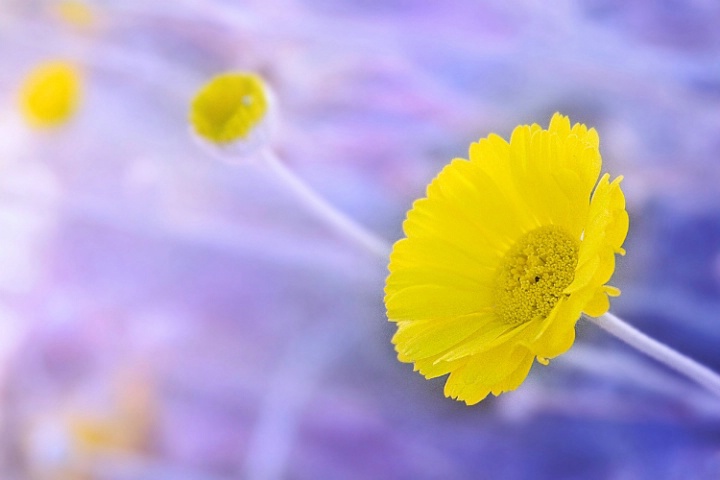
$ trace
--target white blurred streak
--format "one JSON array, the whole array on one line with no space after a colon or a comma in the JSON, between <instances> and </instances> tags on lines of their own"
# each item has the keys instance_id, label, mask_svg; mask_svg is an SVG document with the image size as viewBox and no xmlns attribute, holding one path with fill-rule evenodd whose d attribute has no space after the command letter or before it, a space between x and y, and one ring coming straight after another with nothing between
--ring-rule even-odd
<instances>
[{"instance_id":1,"label":"white blurred streak","mask_svg":"<svg viewBox=\"0 0 720 480\"><path fill-rule=\"evenodd\" d=\"M585 344L576 343L569 352L551 362L552 367L578 372L598 380L598 388L570 388L566 386L551 388L544 386L535 378L528 379L522 390L506 396L498 402L502 414L511 421L525 421L544 412L561 412L565 415L588 416L603 418L624 418L628 421L638 421L651 411L628 401L628 390L638 390L670 400L678 407L687 409L699 418L720 418L720 406L715 397L681 378L659 369L644 358L607 348L600 348Z\"/></svg>"},{"instance_id":2,"label":"white blurred streak","mask_svg":"<svg viewBox=\"0 0 720 480\"><path fill-rule=\"evenodd\" d=\"M681 378L661 370L646 360L633 355L623 353L613 350L583 345L576 345L568 354L558 359L555 363L567 368L577 368L599 377L604 378L635 387L642 388L648 392L673 399L679 405L688 404L698 415L720 416L720 406L716 398Z\"/></svg>"},{"instance_id":3,"label":"white blurred streak","mask_svg":"<svg viewBox=\"0 0 720 480\"><path fill-rule=\"evenodd\" d=\"M278 364L275 371L268 372L267 383L256 425L251 436L242 477L248 480L276 480L287 478L287 458L293 445L296 441L296 431L302 416L302 409L319 390L323 372L350 346L350 338L340 330L323 327L299 332L289 336L290 342Z\"/></svg>"}]
</instances>

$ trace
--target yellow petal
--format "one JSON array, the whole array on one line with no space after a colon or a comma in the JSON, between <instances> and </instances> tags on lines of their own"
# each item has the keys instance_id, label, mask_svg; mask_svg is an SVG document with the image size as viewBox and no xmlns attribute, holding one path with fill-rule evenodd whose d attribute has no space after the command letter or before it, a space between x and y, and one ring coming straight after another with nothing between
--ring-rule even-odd
<instances>
[{"instance_id":1,"label":"yellow petal","mask_svg":"<svg viewBox=\"0 0 720 480\"><path fill-rule=\"evenodd\" d=\"M567 222L563 225L573 237L579 238L584 228L589 208L589 200L590 192L582 188L578 174L576 172L566 168L562 168L554 172L553 176L560 190L566 198L568 203L568 217Z\"/></svg>"},{"instance_id":2,"label":"yellow petal","mask_svg":"<svg viewBox=\"0 0 720 480\"><path fill-rule=\"evenodd\" d=\"M487 324L489 320L486 315L470 315L440 320L408 321L398 323L398 329L392 339L397 351L406 357L415 360L437 355L458 344Z\"/></svg>"},{"instance_id":3,"label":"yellow petal","mask_svg":"<svg viewBox=\"0 0 720 480\"><path fill-rule=\"evenodd\" d=\"M605 285L604 288L605 292L610 296L614 297L618 297L621 293L620 289L617 288L609 285Z\"/></svg>"},{"instance_id":4,"label":"yellow petal","mask_svg":"<svg viewBox=\"0 0 720 480\"><path fill-rule=\"evenodd\" d=\"M570 121L568 117L557 112L552 115L549 125L548 131L557 135L565 139L570 134L571 130L571 126Z\"/></svg>"},{"instance_id":5,"label":"yellow petal","mask_svg":"<svg viewBox=\"0 0 720 480\"><path fill-rule=\"evenodd\" d=\"M386 295L385 300L389 319L393 321L408 320L418 320L446 318L478 313L487 311L491 305L491 292L483 290L462 290L449 286L423 285L404 288Z\"/></svg>"},{"instance_id":6,"label":"yellow petal","mask_svg":"<svg viewBox=\"0 0 720 480\"><path fill-rule=\"evenodd\" d=\"M629 227L629 217L627 211L623 210L617 210L613 212L613 217L606 230L606 239L607 243L613 246L615 252L619 254L622 249L621 246L625 240Z\"/></svg>"},{"instance_id":7,"label":"yellow petal","mask_svg":"<svg viewBox=\"0 0 720 480\"><path fill-rule=\"evenodd\" d=\"M602 285L610 279L615 269L615 257L614 252L607 245L598 252L599 265L594 277L590 283L593 285Z\"/></svg>"},{"instance_id":8,"label":"yellow petal","mask_svg":"<svg viewBox=\"0 0 720 480\"><path fill-rule=\"evenodd\" d=\"M481 231L486 232L503 239L509 239L513 238L523 231L527 218L522 206L518 205L513 191L506 185L501 185L496 182L474 163L461 159L454 159L438 176L428 190L428 198L442 203L453 208L456 215L461 217L462 221L472 224ZM507 222L507 214L526 220L515 222Z\"/></svg>"},{"instance_id":9,"label":"yellow petal","mask_svg":"<svg viewBox=\"0 0 720 480\"><path fill-rule=\"evenodd\" d=\"M532 350L535 354L549 359L554 358L564 353L573 345L575 338L575 325L573 324L558 326L548 330L545 334L533 343Z\"/></svg>"},{"instance_id":10,"label":"yellow petal","mask_svg":"<svg viewBox=\"0 0 720 480\"><path fill-rule=\"evenodd\" d=\"M568 350L574 342L575 336L575 325L581 314L582 306L587 303L588 293L584 291L560 300L549 316L545 319L537 322L537 326L530 327L522 337L518 338L517 342L524 345L536 355L549 359L554 358Z\"/></svg>"},{"instance_id":11,"label":"yellow petal","mask_svg":"<svg viewBox=\"0 0 720 480\"><path fill-rule=\"evenodd\" d=\"M565 288L564 293L569 294L573 293L587 286L593 280L600 265L600 258L598 254L590 252L584 251L581 244L581 247L579 256L580 258L579 263L573 281L569 286Z\"/></svg>"},{"instance_id":12,"label":"yellow petal","mask_svg":"<svg viewBox=\"0 0 720 480\"><path fill-rule=\"evenodd\" d=\"M453 287L464 290L469 290L473 291L491 288L485 276L461 274L443 269L434 269L429 266L410 266L397 269L388 276L386 283L386 290L391 292L398 291L404 288L423 285L436 286Z\"/></svg>"},{"instance_id":13,"label":"yellow petal","mask_svg":"<svg viewBox=\"0 0 720 480\"><path fill-rule=\"evenodd\" d=\"M437 241L474 258L478 263L494 265L499 255L499 249L504 249L508 241L500 233L494 232L481 223L487 221L487 217L480 217L480 211L475 219L467 218L462 212L446 201L422 199L416 202L403 225L404 232L410 238L420 238ZM483 249L477 248L478 243L487 247Z\"/></svg>"},{"instance_id":14,"label":"yellow petal","mask_svg":"<svg viewBox=\"0 0 720 480\"><path fill-rule=\"evenodd\" d=\"M419 359L414 362L414 369L423 375L427 379L435 378L447 374L463 365L467 361L463 359L451 361L437 361L437 355L425 358ZM406 357L402 357L399 353L398 357L401 362L413 362Z\"/></svg>"},{"instance_id":15,"label":"yellow petal","mask_svg":"<svg viewBox=\"0 0 720 480\"><path fill-rule=\"evenodd\" d=\"M482 272L490 268L488 264L478 256L474 256L469 252L453 247L452 243L426 238L401 239L393 245L393 250L390 256L390 263L388 267L391 273L405 268L424 267L433 267L473 278L477 277L478 272Z\"/></svg>"},{"instance_id":16,"label":"yellow petal","mask_svg":"<svg viewBox=\"0 0 720 480\"><path fill-rule=\"evenodd\" d=\"M511 345L503 345L490 351L471 357L466 364L451 372L446 384L445 395L464 401L470 405L478 402L487 396L492 390L503 391L512 386L516 379L513 375L517 375L520 368L521 372L528 363L532 363L533 356L525 349L521 347L517 348Z\"/></svg>"},{"instance_id":17,"label":"yellow petal","mask_svg":"<svg viewBox=\"0 0 720 480\"><path fill-rule=\"evenodd\" d=\"M438 358L438 361L452 361L484 352L497 346L502 343L506 343L511 337L519 333L523 328L523 326L508 325L494 319L490 322L484 328L467 337L462 343L454 346Z\"/></svg>"},{"instance_id":18,"label":"yellow petal","mask_svg":"<svg viewBox=\"0 0 720 480\"><path fill-rule=\"evenodd\" d=\"M598 317L606 313L609 309L609 301L607 293L602 289L598 289L594 295L591 299L585 306L583 310L586 314L592 317Z\"/></svg>"},{"instance_id":19,"label":"yellow petal","mask_svg":"<svg viewBox=\"0 0 720 480\"><path fill-rule=\"evenodd\" d=\"M531 367L533 363L533 359L532 355L528 355L521 360L516 369L501 382L495 386L492 392L496 396L501 393L514 390L525 380L529 373Z\"/></svg>"}]
</instances>

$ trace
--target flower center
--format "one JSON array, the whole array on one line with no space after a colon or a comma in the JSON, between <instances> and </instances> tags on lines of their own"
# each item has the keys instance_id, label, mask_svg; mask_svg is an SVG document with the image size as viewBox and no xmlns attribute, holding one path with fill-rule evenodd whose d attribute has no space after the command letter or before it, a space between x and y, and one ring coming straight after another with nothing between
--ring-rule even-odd
<instances>
[{"instance_id":1,"label":"flower center","mask_svg":"<svg viewBox=\"0 0 720 480\"><path fill-rule=\"evenodd\" d=\"M557 226L550 225L541 227L527 233L516 242L503 258L496 274L495 299L494 308L501 320L508 324L521 324L539 317L546 318L562 296L563 291L573 280L578 260L579 243Z\"/></svg>"}]
</instances>

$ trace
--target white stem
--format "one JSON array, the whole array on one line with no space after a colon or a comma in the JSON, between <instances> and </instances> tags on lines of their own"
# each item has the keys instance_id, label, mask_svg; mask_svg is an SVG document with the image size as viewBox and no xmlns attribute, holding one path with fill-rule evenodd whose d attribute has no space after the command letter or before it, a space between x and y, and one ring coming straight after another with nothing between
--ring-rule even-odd
<instances>
[{"instance_id":1,"label":"white stem","mask_svg":"<svg viewBox=\"0 0 720 480\"><path fill-rule=\"evenodd\" d=\"M597 318L585 317L589 320L641 352L679 372L703 386L720 397L720 375L701 364L644 334L609 312Z\"/></svg>"},{"instance_id":2,"label":"white stem","mask_svg":"<svg viewBox=\"0 0 720 480\"><path fill-rule=\"evenodd\" d=\"M356 222L330 204L290 171L283 164L269 148L264 153L263 158L266 165L312 210L321 218L330 224L338 231L358 244L374 255L384 260L388 259L391 249L391 245Z\"/></svg>"}]
</instances>

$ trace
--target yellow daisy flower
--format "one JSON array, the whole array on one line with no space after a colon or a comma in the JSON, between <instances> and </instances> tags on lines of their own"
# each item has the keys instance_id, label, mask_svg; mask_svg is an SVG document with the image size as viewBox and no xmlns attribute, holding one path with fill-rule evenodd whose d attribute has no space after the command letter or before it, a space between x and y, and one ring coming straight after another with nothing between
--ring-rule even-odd
<instances>
[{"instance_id":1,"label":"yellow daisy flower","mask_svg":"<svg viewBox=\"0 0 720 480\"><path fill-rule=\"evenodd\" d=\"M598 317L609 310L608 296L619 296L619 289L606 285L615 269L615 254L625 254L621 247L628 229L628 217L619 177L610 182L608 173L598 180L602 164L596 131L556 113L546 131L536 124L516 127L509 142L494 134L469 146L469 159L454 159L427 187L427 197L416 200L403 225L406 237L393 245L385 291L388 319L398 325L393 339L400 361L414 363L415 369L428 379L448 374L444 395L475 405L491 393L495 395L517 388L525 379L535 359L544 364L568 350L575 340L575 324L582 313Z\"/></svg>"},{"instance_id":2,"label":"yellow daisy flower","mask_svg":"<svg viewBox=\"0 0 720 480\"><path fill-rule=\"evenodd\" d=\"M66 62L58 61L50 61L42 64L35 68L26 78L20 92L20 101L22 112L29 124L38 127L50 127L60 125L69 120L77 109L80 101L82 86L82 79L79 70L74 66Z\"/></svg>"}]
</instances>

